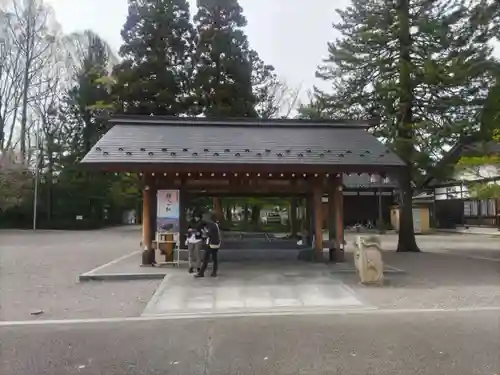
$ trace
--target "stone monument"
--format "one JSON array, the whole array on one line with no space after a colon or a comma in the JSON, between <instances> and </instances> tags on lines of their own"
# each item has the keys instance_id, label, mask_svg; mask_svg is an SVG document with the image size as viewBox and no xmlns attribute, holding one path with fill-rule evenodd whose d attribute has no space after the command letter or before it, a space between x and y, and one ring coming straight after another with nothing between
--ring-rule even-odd
<instances>
[{"instance_id":1,"label":"stone monument","mask_svg":"<svg viewBox=\"0 0 500 375\"><path fill-rule=\"evenodd\" d=\"M384 276L383 273L383 263L381 251L381 244L380 237L375 235L368 236L357 236L355 244L354 260L355 266L357 270L362 284L376 284L383 285Z\"/></svg>"}]
</instances>

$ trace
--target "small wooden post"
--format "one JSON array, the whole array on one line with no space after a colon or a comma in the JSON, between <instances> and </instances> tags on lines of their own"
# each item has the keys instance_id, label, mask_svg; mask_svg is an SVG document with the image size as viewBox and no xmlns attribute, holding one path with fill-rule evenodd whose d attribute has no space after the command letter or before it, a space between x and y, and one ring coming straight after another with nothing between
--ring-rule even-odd
<instances>
[{"instance_id":1,"label":"small wooden post","mask_svg":"<svg viewBox=\"0 0 500 375\"><path fill-rule=\"evenodd\" d=\"M143 245L142 264L145 265L151 265L155 263L155 255L153 245L153 222L152 218L153 194L154 190L151 185L151 180L145 176L144 178L143 197L142 222L142 247Z\"/></svg>"},{"instance_id":2,"label":"small wooden post","mask_svg":"<svg viewBox=\"0 0 500 375\"><path fill-rule=\"evenodd\" d=\"M314 218L314 227L315 241L314 245L316 258L318 260L322 258L323 244L323 223L322 196L323 191L321 186L315 186L313 192Z\"/></svg>"}]
</instances>

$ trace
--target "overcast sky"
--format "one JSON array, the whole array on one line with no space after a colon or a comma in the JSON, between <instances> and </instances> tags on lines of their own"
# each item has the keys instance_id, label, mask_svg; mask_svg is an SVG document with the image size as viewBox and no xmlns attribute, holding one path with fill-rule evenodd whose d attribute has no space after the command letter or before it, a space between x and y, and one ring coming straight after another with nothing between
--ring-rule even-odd
<instances>
[{"instance_id":1,"label":"overcast sky","mask_svg":"<svg viewBox=\"0 0 500 375\"><path fill-rule=\"evenodd\" d=\"M344 6L350 2L346 0L312 0L308 1L300 0L239 0L248 21L247 34L252 46L267 63L274 65L281 77L292 87L297 88L302 87L302 98L306 97L306 91L311 88L317 82L314 77L316 67L326 54L326 41L333 39L335 34L331 26L336 17L335 8ZM58 20L66 33L91 29L96 32L117 50L121 43L120 31L127 15L127 0L45 0L54 7ZM191 0L193 7L197 0Z\"/></svg>"},{"instance_id":2,"label":"overcast sky","mask_svg":"<svg viewBox=\"0 0 500 375\"><path fill-rule=\"evenodd\" d=\"M336 37L331 24L338 19L334 8L344 8L350 0L239 0L248 21L247 32L251 45L267 63L274 65L281 77L293 88L301 88L301 97L306 98L306 92L319 82L315 78L316 67L326 55L326 43ZM117 51L121 43L120 31L127 15L127 0L45 0L54 7L58 20L66 33L90 29L96 32ZM191 4L195 6L196 0L190 0Z\"/></svg>"}]
</instances>

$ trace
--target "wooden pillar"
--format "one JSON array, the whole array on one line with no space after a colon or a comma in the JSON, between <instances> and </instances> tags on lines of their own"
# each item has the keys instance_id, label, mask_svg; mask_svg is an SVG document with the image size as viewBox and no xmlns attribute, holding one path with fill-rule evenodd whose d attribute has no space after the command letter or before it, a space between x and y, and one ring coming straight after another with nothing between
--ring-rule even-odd
<instances>
[{"instance_id":1,"label":"wooden pillar","mask_svg":"<svg viewBox=\"0 0 500 375\"><path fill-rule=\"evenodd\" d=\"M154 241L156 237L157 225L158 202L157 201L157 184L154 177L152 178L149 184L150 200L149 204L150 208L150 217L151 223L150 227L151 235L151 241ZM155 262L154 257L154 249L152 253L153 258L153 262Z\"/></svg>"},{"instance_id":2,"label":"wooden pillar","mask_svg":"<svg viewBox=\"0 0 500 375\"><path fill-rule=\"evenodd\" d=\"M313 195L314 217L314 233L315 237L314 246L316 258L318 260L322 258L323 244L323 218L322 201L323 189L319 186L313 188Z\"/></svg>"},{"instance_id":3,"label":"wooden pillar","mask_svg":"<svg viewBox=\"0 0 500 375\"><path fill-rule=\"evenodd\" d=\"M153 182L151 178L149 178L145 175L144 179L143 194L142 223L142 244L143 248L142 261L142 265L153 265L155 262L155 254L153 246L153 236L155 223L153 221L153 201L155 198Z\"/></svg>"},{"instance_id":4,"label":"wooden pillar","mask_svg":"<svg viewBox=\"0 0 500 375\"><path fill-rule=\"evenodd\" d=\"M335 188L336 187L333 186L329 187L328 196L328 221L329 240L331 241L335 241L336 239L337 229L336 222L335 199Z\"/></svg>"},{"instance_id":5,"label":"wooden pillar","mask_svg":"<svg viewBox=\"0 0 500 375\"><path fill-rule=\"evenodd\" d=\"M333 196L334 198L334 204L336 232L336 238L338 246L338 251L344 251L344 218L343 195L343 186L342 177L340 176L335 179Z\"/></svg>"},{"instance_id":6,"label":"wooden pillar","mask_svg":"<svg viewBox=\"0 0 500 375\"><path fill-rule=\"evenodd\" d=\"M179 247L182 249L187 249L186 241L188 225L187 218L187 211L188 203L190 198L187 190L183 181L179 192L180 194L180 200L179 205L180 203L179 211L180 217L179 224L179 228L180 242Z\"/></svg>"},{"instance_id":7,"label":"wooden pillar","mask_svg":"<svg viewBox=\"0 0 500 375\"><path fill-rule=\"evenodd\" d=\"M329 249L329 261L334 261L336 260L335 256L335 252L337 248L336 243L337 228L336 223L335 205L334 190L334 186L328 185L328 193L327 216L327 222Z\"/></svg>"},{"instance_id":8,"label":"wooden pillar","mask_svg":"<svg viewBox=\"0 0 500 375\"><path fill-rule=\"evenodd\" d=\"M306 231L307 235L306 234L307 246L312 245L312 235L314 230L313 227L313 214L312 216L313 207L312 200L310 195L306 195L308 196L305 199L305 209L306 213L304 223L304 227Z\"/></svg>"}]
</instances>

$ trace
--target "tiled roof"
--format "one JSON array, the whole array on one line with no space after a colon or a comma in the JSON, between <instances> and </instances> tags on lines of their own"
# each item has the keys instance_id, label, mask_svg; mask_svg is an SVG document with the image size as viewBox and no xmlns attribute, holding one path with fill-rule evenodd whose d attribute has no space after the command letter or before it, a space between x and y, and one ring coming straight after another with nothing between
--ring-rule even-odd
<instances>
[{"instance_id":1,"label":"tiled roof","mask_svg":"<svg viewBox=\"0 0 500 375\"><path fill-rule=\"evenodd\" d=\"M154 117L124 117L111 120L114 125L82 160L83 164L122 164L126 163L131 164L179 164L186 163L205 164L210 163L233 164L293 164L302 165L389 166L394 167L405 166L401 159L365 130L367 124L314 122L282 120L266 122L253 120L249 121L231 120L216 121L212 120L179 118L171 119L158 119Z\"/></svg>"}]
</instances>

